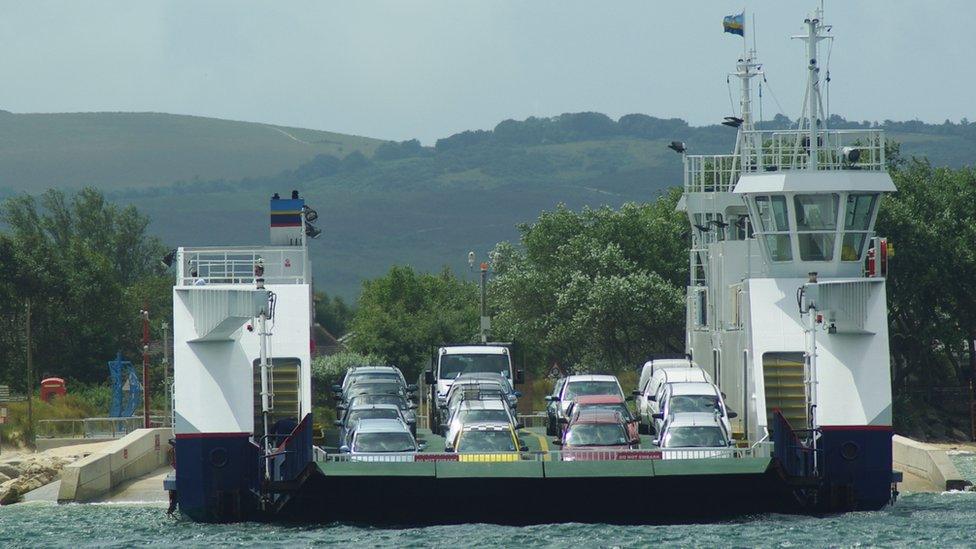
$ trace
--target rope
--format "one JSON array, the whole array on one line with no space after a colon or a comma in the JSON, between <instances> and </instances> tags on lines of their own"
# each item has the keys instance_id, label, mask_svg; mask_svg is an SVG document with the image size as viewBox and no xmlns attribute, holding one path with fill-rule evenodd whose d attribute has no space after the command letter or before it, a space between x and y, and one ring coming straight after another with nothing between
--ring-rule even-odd
<instances>
[{"instance_id":1,"label":"rope","mask_svg":"<svg viewBox=\"0 0 976 549\"><path fill-rule=\"evenodd\" d=\"M727 75L727 86L730 103L731 114L734 116L736 115L731 89L730 79Z\"/></svg>"},{"instance_id":2,"label":"rope","mask_svg":"<svg viewBox=\"0 0 976 549\"><path fill-rule=\"evenodd\" d=\"M786 111L782 106L775 93L765 76L763 74L763 82L766 83L769 92L772 96L780 112L785 115Z\"/></svg>"}]
</instances>

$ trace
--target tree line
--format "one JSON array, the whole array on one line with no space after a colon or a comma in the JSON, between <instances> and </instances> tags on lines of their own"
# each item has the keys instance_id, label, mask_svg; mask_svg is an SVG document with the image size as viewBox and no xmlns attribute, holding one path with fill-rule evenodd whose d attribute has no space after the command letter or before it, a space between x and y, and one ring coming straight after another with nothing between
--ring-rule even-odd
<instances>
[{"instance_id":1,"label":"tree line","mask_svg":"<svg viewBox=\"0 0 976 549\"><path fill-rule=\"evenodd\" d=\"M535 222L519 226L519 242L500 242L493 251L488 305L493 318L492 338L518 342L530 374L540 375L550 367L611 370L635 367L653 353L682 352L689 231L684 214L674 211L681 190L674 189L647 203L575 211L562 207L542 213ZM156 339L162 321L170 318L172 277L159 262L167 248L147 232L149 220L132 207L118 207L94 189L86 189L72 195L52 190L37 198L24 195L8 198L0 208L0 273L0 382L23 390L27 305L31 308L32 349L37 377L50 374L93 384L107 379L106 363L118 350L135 359L140 351L139 309L149 307ZM974 378L976 327L976 223L976 170L935 168L925 161L898 161L891 168L898 191L882 199L876 233L889 238L896 252L890 262L888 281L893 386L897 397L920 387L963 386ZM336 337L351 331L350 350L381 357L415 377L427 365L433 346L446 342L475 341L478 328L478 287L473 277L449 272L425 273L397 265L384 276L364 282L358 303L354 307L336 296L318 295L315 315Z\"/></svg>"}]
</instances>

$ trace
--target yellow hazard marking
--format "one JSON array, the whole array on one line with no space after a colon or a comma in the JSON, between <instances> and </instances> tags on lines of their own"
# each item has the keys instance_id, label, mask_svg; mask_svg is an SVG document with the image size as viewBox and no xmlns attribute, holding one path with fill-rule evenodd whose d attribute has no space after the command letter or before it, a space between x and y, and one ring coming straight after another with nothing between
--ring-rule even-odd
<instances>
[{"instance_id":1,"label":"yellow hazard marking","mask_svg":"<svg viewBox=\"0 0 976 549\"><path fill-rule=\"evenodd\" d=\"M541 435L534 433L530 433L539 440L540 450L546 454L543 457L544 462L549 460L549 447L547 439L547 435Z\"/></svg>"}]
</instances>

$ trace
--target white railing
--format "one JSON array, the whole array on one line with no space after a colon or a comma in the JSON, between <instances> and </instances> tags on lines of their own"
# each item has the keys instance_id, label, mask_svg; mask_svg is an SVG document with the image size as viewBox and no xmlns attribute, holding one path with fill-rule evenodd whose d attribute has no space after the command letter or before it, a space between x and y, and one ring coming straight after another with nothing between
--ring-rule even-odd
<instances>
[{"instance_id":1,"label":"white railing","mask_svg":"<svg viewBox=\"0 0 976 549\"><path fill-rule=\"evenodd\" d=\"M143 416L131 416L129 417L115 417L72 419L50 419L38 421L37 438L109 438L116 439L126 435L130 432L144 427L144 421ZM155 427L167 427L169 418L164 415L151 415L150 419L151 425Z\"/></svg>"},{"instance_id":2,"label":"white railing","mask_svg":"<svg viewBox=\"0 0 976 549\"><path fill-rule=\"evenodd\" d=\"M485 453L465 454L438 452L425 452L410 454L385 454L381 453L339 454L316 453L316 460L321 461L345 463L354 462L375 462L388 463L449 461L454 462L483 462L498 463L528 461L619 461L652 460L711 459L767 458L772 456L772 442L759 442L750 447L706 448L661 448L612 450L608 449L576 449L556 451Z\"/></svg>"},{"instance_id":3,"label":"white railing","mask_svg":"<svg viewBox=\"0 0 976 549\"><path fill-rule=\"evenodd\" d=\"M523 428L527 428L546 427L548 423L548 417L547 413L543 412L542 413L522 414L518 414L518 421L522 424Z\"/></svg>"},{"instance_id":4,"label":"white railing","mask_svg":"<svg viewBox=\"0 0 976 549\"><path fill-rule=\"evenodd\" d=\"M809 132L800 130L755 130L741 132L740 155L685 155L684 185L686 192L731 192L741 173L765 173L781 171L806 170L810 167ZM885 171L885 142L882 130L870 129L852 130L829 130L819 132L817 139L817 171L846 170ZM851 151L856 151L856 160L852 159Z\"/></svg>"},{"instance_id":5,"label":"white railing","mask_svg":"<svg viewBox=\"0 0 976 549\"><path fill-rule=\"evenodd\" d=\"M305 248L301 246L263 247L182 248L178 250L177 286L191 286L205 284L238 284L253 285L256 279L255 268L260 260L264 266L264 279L267 284L304 284L307 279L307 257Z\"/></svg>"}]
</instances>

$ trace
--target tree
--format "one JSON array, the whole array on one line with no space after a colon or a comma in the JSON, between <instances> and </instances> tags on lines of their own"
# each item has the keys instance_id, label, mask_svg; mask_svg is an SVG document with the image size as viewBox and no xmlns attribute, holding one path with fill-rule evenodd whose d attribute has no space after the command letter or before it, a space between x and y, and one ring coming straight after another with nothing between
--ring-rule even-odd
<instances>
[{"instance_id":1,"label":"tree","mask_svg":"<svg viewBox=\"0 0 976 549\"><path fill-rule=\"evenodd\" d=\"M330 296L325 292L316 292L315 299L315 317L316 321L335 337L340 337L347 332L348 326L354 315L353 309L347 305L341 296Z\"/></svg>"},{"instance_id":2,"label":"tree","mask_svg":"<svg viewBox=\"0 0 976 549\"><path fill-rule=\"evenodd\" d=\"M928 163L915 160L892 172L898 191L882 200L876 228L878 235L887 236L897 252L891 259L888 277L893 384L897 390L912 385L930 386L962 384L972 375L972 365L958 359L965 354L965 341L976 338L976 281L971 274L976 271L976 213L972 206L976 201L976 170L969 168L955 170L931 167ZM976 361L970 349L970 363Z\"/></svg>"},{"instance_id":3,"label":"tree","mask_svg":"<svg viewBox=\"0 0 976 549\"><path fill-rule=\"evenodd\" d=\"M106 377L105 363L120 349L132 356L138 354L140 334L139 310L148 307L156 324L171 315L170 279L162 273L159 262L164 249L156 239L147 235L149 221L131 206L123 208L110 203L95 189L85 189L70 197L60 191L50 190L38 199L25 195L7 199L0 210L0 217L10 230L0 236L0 267L6 275L0 282L1 307L0 324L0 379L23 389L25 303L31 302L34 361L38 379L45 374L58 375L85 382L100 381Z\"/></svg>"},{"instance_id":4,"label":"tree","mask_svg":"<svg viewBox=\"0 0 976 549\"><path fill-rule=\"evenodd\" d=\"M593 370L618 370L638 364L653 352L675 352L683 350L684 289L687 283L687 220L674 209L681 192L676 189L648 204L627 204L618 210L607 208L574 212L563 207L544 213L534 225L520 226L522 249L504 242L495 249L495 276L490 293L496 314L495 325L500 337L521 342L539 366L553 362Z\"/></svg>"},{"instance_id":5,"label":"tree","mask_svg":"<svg viewBox=\"0 0 976 549\"><path fill-rule=\"evenodd\" d=\"M437 275L418 273L408 266L394 266L385 276L364 282L357 312L351 326L353 334L350 345L353 350L362 354L374 354L382 357L390 364L400 367L408 378L414 378L427 366L433 347L444 343L473 341L477 330L479 298L477 286L459 279L446 269Z\"/></svg>"}]
</instances>

